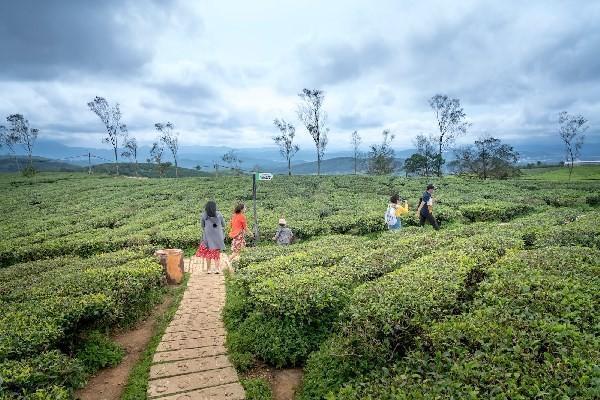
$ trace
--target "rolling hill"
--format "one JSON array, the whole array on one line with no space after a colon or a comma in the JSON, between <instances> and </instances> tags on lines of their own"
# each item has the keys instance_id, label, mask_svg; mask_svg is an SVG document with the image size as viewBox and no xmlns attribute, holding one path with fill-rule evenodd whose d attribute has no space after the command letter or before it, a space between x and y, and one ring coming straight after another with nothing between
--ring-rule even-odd
<instances>
[{"instance_id":1,"label":"rolling hill","mask_svg":"<svg viewBox=\"0 0 600 400\"><path fill-rule=\"evenodd\" d=\"M55 160L42 157L33 157L33 166L36 171L45 172L71 172L84 171L85 168L59 160ZM4 156L0 156L0 172L14 172L18 171L18 165L22 168L26 166L28 162L27 157L21 156L14 157Z\"/></svg>"}]
</instances>

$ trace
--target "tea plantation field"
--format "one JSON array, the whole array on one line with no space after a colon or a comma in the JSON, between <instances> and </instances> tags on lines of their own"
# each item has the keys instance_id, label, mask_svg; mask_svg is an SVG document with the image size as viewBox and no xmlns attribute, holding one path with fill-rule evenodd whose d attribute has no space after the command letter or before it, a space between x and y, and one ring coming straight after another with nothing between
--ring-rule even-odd
<instances>
[{"instance_id":1,"label":"tea plantation field","mask_svg":"<svg viewBox=\"0 0 600 400\"><path fill-rule=\"evenodd\" d=\"M403 221L404 229L398 234L386 233L382 218L390 193L399 192L414 207L427 181L413 178L349 176L321 177L275 177L274 181L258 183L258 212L262 238L271 237L282 214L300 240L289 248L264 245L247 249L227 283L227 301L224 313L230 356L241 372L263 362L275 366L302 366L306 371L300 398L410 399L415 398L595 398L600 392L599 286L600 279L600 180L587 177L570 182L546 180L528 174L527 179L485 182L448 177L437 181L435 213L442 224L440 232L418 227L413 211ZM0 399L68 399L93 371L115 362L119 354L103 336L112 329L131 326L159 300L165 287L161 269L151 255L157 247L195 248L200 236L198 217L204 202L214 198L227 220L236 202L251 202L250 177L139 179L62 173L23 178L12 175L0 176L0 311Z\"/></svg>"}]
</instances>

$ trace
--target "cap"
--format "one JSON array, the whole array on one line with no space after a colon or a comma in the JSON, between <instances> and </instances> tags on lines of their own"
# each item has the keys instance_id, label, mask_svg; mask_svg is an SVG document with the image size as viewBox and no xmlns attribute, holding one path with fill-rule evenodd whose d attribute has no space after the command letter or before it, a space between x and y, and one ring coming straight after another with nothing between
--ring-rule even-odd
<instances>
[{"instance_id":1,"label":"cap","mask_svg":"<svg viewBox=\"0 0 600 400\"><path fill-rule=\"evenodd\" d=\"M284 218L280 218L279 220L279 224L282 225L286 225L286 220Z\"/></svg>"},{"instance_id":2,"label":"cap","mask_svg":"<svg viewBox=\"0 0 600 400\"><path fill-rule=\"evenodd\" d=\"M432 184L428 184L427 186L427 190L434 189L436 189L436 187Z\"/></svg>"}]
</instances>

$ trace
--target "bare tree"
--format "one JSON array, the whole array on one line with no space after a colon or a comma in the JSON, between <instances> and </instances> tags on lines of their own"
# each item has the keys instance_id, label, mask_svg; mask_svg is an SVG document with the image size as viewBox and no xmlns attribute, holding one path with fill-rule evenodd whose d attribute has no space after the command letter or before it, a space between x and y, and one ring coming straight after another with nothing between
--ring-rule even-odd
<instances>
[{"instance_id":1,"label":"bare tree","mask_svg":"<svg viewBox=\"0 0 600 400\"><path fill-rule=\"evenodd\" d=\"M383 140L381 145L371 145L368 158L369 160L369 164L368 169L370 174L380 175L391 174L395 169L395 152L391 147L391 143L395 137L395 135L390 133L390 130L387 129L382 132Z\"/></svg>"},{"instance_id":2,"label":"bare tree","mask_svg":"<svg viewBox=\"0 0 600 400\"><path fill-rule=\"evenodd\" d=\"M456 159L452 162L458 173L469 173L477 175L480 179L495 178L506 178L518 175L521 171L514 165L518 162L519 155L512 146L502 143L500 139L485 135L476 140L474 145L464 146L455 151Z\"/></svg>"},{"instance_id":3,"label":"bare tree","mask_svg":"<svg viewBox=\"0 0 600 400\"><path fill-rule=\"evenodd\" d=\"M118 154L119 144L119 138L125 138L127 134L127 129L126 125L121 123L122 114L118 103L111 107L105 98L96 96L92 101L87 103L88 107L100 118L106 129L108 135L103 138L102 142L111 145L113 148L115 158L116 170L116 174L119 174Z\"/></svg>"},{"instance_id":4,"label":"bare tree","mask_svg":"<svg viewBox=\"0 0 600 400\"><path fill-rule=\"evenodd\" d=\"M133 160L135 164L135 173L138 177L138 164L137 155L138 147L136 138L132 137L126 138L124 146L125 150L121 154L121 156L129 159L130 161Z\"/></svg>"},{"instance_id":5,"label":"bare tree","mask_svg":"<svg viewBox=\"0 0 600 400\"><path fill-rule=\"evenodd\" d=\"M178 164L177 160L178 144L178 133L173 133L174 125L170 122L165 123L156 123L155 127L159 132L159 140L163 142L167 147L171 153L174 159L175 171L176 177L178 177Z\"/></svg>"},{"instance_id":6,"label":"bare tree","mask_svg":"<svg viewBox=\"0 0 600 400\"><path fill-rule=\"evenodd\" d=\"M358 164L358 160L360 155L360 151L361 137L356 130L352 133L352 140L351 138L353 148L354 168L354 173L356 176L357 172Z\"/></svg>"},{"instance_id":7,"label":"bare tree","mask_svg":"<svg viewBox=\"0 0 600 400\"><path fill-rule=\"evenodd\" d=\"M4 125L0 125L0 148L1 148L7 145L6 143L8 139L8 130Z\"/></svg>"},{"instance_id":8,"label":"bare tree","mask_svg":"<svg viewBox=\"0 0 600 400\"><path fill-rule=\"evenodd\" d=\"M170 164L169 162L163 162L163 158L165 149L161 142L160 141L154 142L152 147L150 151L150 158L146 159L148 163L156 163L156 169L158 173L159 177L163 177Z\"/></svg>"},{"instance_id":9,"label":"bare tree","mask_svg":"<svg viewBox=\"0 0 600 400\"><path fill-rule=\"evenodd\" d=\"M423 170L425 176L430 176L440 163L443 164L444 162L443 157L440 161L441 155L436 152L434 144L434 138L425 136L424 134L419 134L415 139L414 144L417 149L417 153L424 158L416 158L412 161L418 160Z\"/></svg>"},{"instance_id":10,"label":"bare tree","mask_svg":"<svg viewBox=\"0 0 600 400\"><path fill-rule=\"evenodd\" d=\"M291 176L291 160L294 155L299 151L299 146L292 143L295 136L295 128L292 124L288 123L283 119L279 120L275 118L274 124L280 131L280 135L273 137L274 142L279 146L281 155L287 160L288 166L288 175Z\"/></svg>"},{"instance_id":11,"label":"bare tree","mask_svg":"<svg viewBox=\"0 0 600 400\"><path fill-rule=\"evenodd\" d=\"M20 172L21 168L19 162L18 157L16 154L15 145L18 143L19 139L12 130L7 128L6 126L0 125L0 148L5 147L8 149L9 153L13 155L17 167L17 171Z\"/></svg>"},{"instance_id":12,"label":"bare tree","mask_svg":"<svg viewBox=\"0 0 600 400\"><path fill-rule=\"evenodd\" d=\"M238 174L241 172L241 165L242 161L237 154L235 150L230 150L221 157L222 161L229 165L229 168L233 170Z\"/></svg>"},{"instance_id":13,"label":"bare tree","mask_svg":"<svg viewBox=\"0 0 600 400\"><path fill-rule=\"evenodd\" d=\"M325 126L326 118L326 114L323 109L324 91L315 89L311 90L306 88L298 95L301 99L297 112L299 118L306 128L312 137L315 143L317 154L317 175L320 175L320 169L321 163L328 141L327 136L328 130Z\"/></svg>"},{"instance_id":14,"label":"bare tree","mask_svg":"<svg viewBox=\"0 0 600 400\"><path fill-rule=\"evenodd\" d=\"M568 165L569 163L569 181L571 178L575 158L579 157L585 136L584 135L585 131L590 127L587 124L588 120L581 115L569 115L567 111L563 111L559 113L559 121L560 126L559 133L560 137L565 145L567 160Z\"/></svg>"},{"instance_id":15,"label":"bare tree","mask_svg":"<svg viewBox=\"0 0 600 400\"><path fill-rule=\"evenodd\" d=\"M439 131L438 142L438 153L437 172L438 176L442 176L442 152L450 147L458 136L465 134L470 125L466 120L466 115L463 109L460 105L460 99L451 99L446 95L437 94L428 101L430 106L434 110Z\"/></svg>"},{"instance_id":16,"label":"bare tree","mask_svg":"<svg viewBox=\"0 0 600 400\"><path fill-rule=\"evenodd\" d=\"M9 124L9 132L8 136L12 142L21 144L24 148L28 156L28 166L26 170L30 173L34 173L32 158L32 154L34 145L39 133L39 129L34 128L30 128L28 119L27 121L22 114L13 114L7 117L7 120Z\"/></svg>"}]
</instances>

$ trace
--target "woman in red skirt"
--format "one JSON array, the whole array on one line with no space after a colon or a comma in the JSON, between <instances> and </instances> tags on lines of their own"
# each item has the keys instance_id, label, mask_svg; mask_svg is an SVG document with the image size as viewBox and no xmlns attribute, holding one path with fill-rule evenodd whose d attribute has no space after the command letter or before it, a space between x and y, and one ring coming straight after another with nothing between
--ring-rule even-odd
<instances>
[{"instance_id":1,"label":"woman in red skirt","mask_svg":"<svg viewBox=\"0 0 600 400\"><path fill-rule=\"evenodd\" d=\"M235 207L231 222L231 229L229 236L232 240L232 255L229 260L232 262L238 259L241 251L246 245L245 234L253 235L248 227L246 217L244 213L246 209L244 204L239 204Z\"/></svg>"},{"instance_id":2,"label":"woman in red skirt","mask_svg":"<svg viewBox=\"0 0 600 400\"><path fill-rule=\"evenodd\" d=\"M207 273L221 273L220 262L220 257L221 251L225 249L224 240L224 231L225 223L222 214L218 211L214 201L208 201L201 216L201 224L203 231L203 235L202 240L196 253L196 257L201 257L207 260ZM214 259L215 267L211 269L211 263Z\"/></svg>"}]
</instances>

